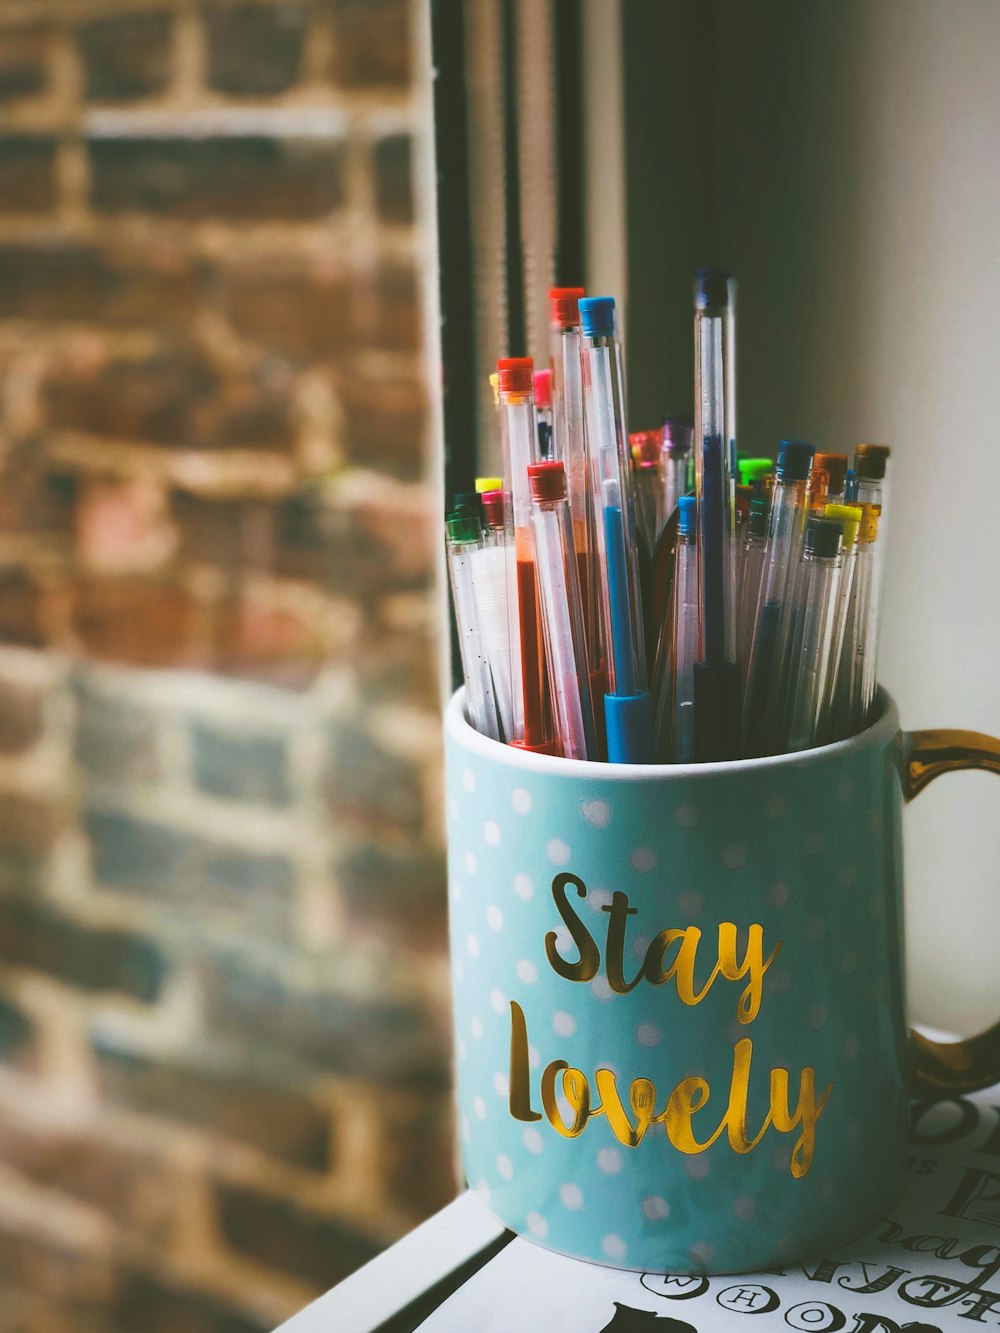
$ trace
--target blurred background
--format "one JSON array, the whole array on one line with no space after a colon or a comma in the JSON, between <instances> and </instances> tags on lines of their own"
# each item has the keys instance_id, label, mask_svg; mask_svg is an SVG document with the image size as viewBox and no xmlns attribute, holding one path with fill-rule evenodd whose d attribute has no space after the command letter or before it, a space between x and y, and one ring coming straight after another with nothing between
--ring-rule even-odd
<instances>
[{"instance_id":1,"label":"blurred background","mask_svg":"<svg viewBox=\"0 0 1000 1333\"><path fill-rule=\"evenodd\" d=\"M633 429L691 409L690 274L699 263L728 263L738 274L740 447L769 454L784 435L843 452L865 437L893 445L892 528L881 673L909 725L999 729L1000 592L990 553L1000 475L996 236L1000 233L1000 7L988 0L476 0L0 0L0 1333L251 1333L269 1329L445 1203L454 1191L439 728L446 618L439 568L442 489L466 489L497 457L487 375L499 354L546 354L545 290L552 281L613 292L622 305ZM908 952L913 1016L968 1032L996 1017L996 790L986 777L965 774L933 787L907 815Z\"/></svg>"},{"instance_id":2,"label":"blurred background","mask_svg":"<svg viewBox=\"0 0 1000 1333\"><path fill-rule=\"evenodd\" d=\"M432 590L438 507L428 485L428 377L421 294L433 257L432 231L415 223L415 164L429 142L415 69L430 83L417 4L388 0L0 0L0 1330L239 1333L272 1328L453 1195L439 784L437 604Z\"/></svg>"}]
</instances>

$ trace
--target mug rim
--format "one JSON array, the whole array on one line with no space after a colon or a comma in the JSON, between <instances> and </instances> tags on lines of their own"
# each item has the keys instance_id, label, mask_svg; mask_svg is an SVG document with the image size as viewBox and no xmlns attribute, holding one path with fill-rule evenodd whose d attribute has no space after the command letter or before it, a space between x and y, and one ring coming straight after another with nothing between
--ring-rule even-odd
<instances>
[{"instance_id":1,"label":"mug rim","mask_svg":"<svg viewBox=\"0 0 1000 1333\"><path fill-rule=\"evenodd\" d=\"M455 690L447 704L444 718L446 735L465 750L474 752L482 758L520 770L527 770L559 777L619 781L690 779L804 766L830 758L844 757L882 743L900 731L898 709L892 697L880 686L877 692L878 718L865 730L845 739L810 749L769 756L697 763L653 764L611 763L532 753L493 739L476 731L466 719L464 708L464 690L464 685Z\"/></svg>"}]
</instances>

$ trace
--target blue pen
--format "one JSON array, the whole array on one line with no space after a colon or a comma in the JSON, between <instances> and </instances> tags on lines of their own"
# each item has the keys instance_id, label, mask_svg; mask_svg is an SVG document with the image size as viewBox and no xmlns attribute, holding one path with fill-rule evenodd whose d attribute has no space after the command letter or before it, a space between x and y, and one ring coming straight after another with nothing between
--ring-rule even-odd
<instances>
[{"instance_id":1,"label":"blue pen","mask_svg":"<svg viewBox=\"0 0 1000 1333\"><path fill-rule=\"evenodd\" d=\"M624 377L620 345L615 336L615 303L612 297L580 298L579 307L582 335L581 359L587 443L591 461L597 521L596 530L609 685L605 698L605 717L608 757L611 762L639 763L653 760L651 701L647 686L640 589L636 555L636 526L629 481L629 461L623 402Z\"/></svg>"},{"instance_id":2,"label":"blue pen","mask_svg":"<svg viewBox=\"0 0 1000 1333\"><path fill-rule=\"evenodd\" d=\"M695 277L695 401L696 481L700 544L702 657L694 670L695 757L700 761L733 759L741 754L740 675L736 657L735 403L734 380L734 280L720 269L702 269Z\"/></svg>"}]
</instances>

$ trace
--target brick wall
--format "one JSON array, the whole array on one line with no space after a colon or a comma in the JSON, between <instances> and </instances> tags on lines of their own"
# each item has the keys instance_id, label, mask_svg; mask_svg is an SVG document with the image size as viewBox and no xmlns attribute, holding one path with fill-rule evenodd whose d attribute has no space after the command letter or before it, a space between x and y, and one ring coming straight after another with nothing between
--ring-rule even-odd
<instances>
[{"instance_id":1,"label":"brick wall","mask_svg":"<svg viewBox=\"0 0 1000 1333\"><path fill-rule=\"evenodd\" d=\"M405 1231L455 1192L450 1122L433 568L437 531L428 474L420 290L428 241L414 220L411 158L421 126L412 75L414 0L0 0L0 1333L240 1333L269 1328Z\"/></svg>"}]
</instances>

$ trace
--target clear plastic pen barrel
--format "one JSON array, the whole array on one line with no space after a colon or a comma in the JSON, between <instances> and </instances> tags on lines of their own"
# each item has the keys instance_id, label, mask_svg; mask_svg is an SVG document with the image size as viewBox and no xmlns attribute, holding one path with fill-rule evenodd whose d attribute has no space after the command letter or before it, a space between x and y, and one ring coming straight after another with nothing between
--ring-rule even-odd
<instances>
[{"instance_id":1,"label":"clear plastic pen barrel","mask_svg":"<svg viewBox=\"0 0 1000 1333\"><path fill-rule=\"evenodd\" d=\"M745 540L742 547L738 571L737 628L737 660L745 667L749 659L756 613L759 599L765 557L770 506L770 495L757 495L750 501L750 512Z\"/></svg>"},{"instance_id":2,"label":"clear plastic pen barrel","mask_svg":"<svg viewBox=\"0 0 1000 1333\"><path fill-rule=\"evenodd\" d=\"M854 574L848 606L845 631L833 703L833 713L830 731L833 739L843 739L856 733L865 724L865 710L863 703L866 659L870 652L869 637L871 595L873 586L875 544L878 528L878 515L873 505L861 504L862 516L858 532Z\"/></svg>"},{"instance_id":3,"label":"clear plastic pen barrel","mask_svg":"<svg viewBox=\"0 0 1000 1333\"><path fill-rule=\"evenodd\" d=\"M552 742L538 606L531 517L531 504L527 468L537 460L537 438L533 389L533 363L530 358L508 358L498 362L500 410L507 449L504 461L504 488L510 493L513 531L511 549L513 558L508 557L508 605L511 643L517 647L512 656L519 664L519 681L514 683L514 733L510 742L532 750L551 751Z\"/></svg>"},{"instance_id":4,"label":"clear plastic pen barrel","mask_svg":"<svg viewBox=\"0 0 1000 1333\"><path fill-rule=\"evenodd\" d=\"M673 612L674 679L671 757L676 762L692 762L695 757L694 670L698 654L698 568L696 538L696 499L692 496L680 498L678 541L676 557Z\"/></svg>"},{"instance_id":5,"label":"clear plastic pen barrel","mask_svg":"<svg viewBox=\"0 0 1000 1333\"><path fill-rule=\"evenodd\" d=\"M481 633L474 586L473 557L482 550L481 524L477 518L461 515L451 517L447 524L447 548L449 572L466 693L466 708L470 723L480 733L494 739L500 739L497 710L489 661Z\"/></svg>"},{"instance_id":6,"label":"clear plastic pen barrel","mask_svg":"<svg viewBox=\"0 0 1000 1333\"><path fill-rule=\"evenodd\" d=\"M666 517L664 485L661 471L662 461L662 432L658 429L631 433L628 437L633 466L632 476L636 509L637 525L646 542L649 553L653 551Z\"/></svg>"},{"instance_id":7,"label":"clear plastic pen barrel","mask_svg":"<svg viewBox=\"0 0 1000 1333\"><path fill-rule=\"evenodd\" d=\"M876 685L878 637L881 605L885 578L885 557L887 546L888 521L890 512L888 466L891 451L888 445L860 444L855 447L854 466L859 502L872 504L878 515L878 534L875 546L870 612L869 649L867 657L867 672L863 686L863 707L867 716L873 702Z\"/></svg>"},{"instance_id":8,"label":"clear plastic pen barrel","mask_svg":"<svg viewBox=\"0 0 1000 1333\"><path fill-rule=\"evenodd\" d=\"M834 704L839 679L851 596L854 586L858 547L858 531L863 514L859 507L842 503L827 503L823 516L839 521L842 529L841 568L830 660L831 664L826 681L826 697L821 715L820 730L816 741L821 744L833 740Z\"/></svg>"},{"instance_id":9,"label":"clear plastic pen barrel","mask_svg":"<svg viewBox=\"0 0 1000 1333\"><path fill-rule=\"evenodd\" d=\"M650 701L647 689L642 607L637 562L636 526L629 481L629 468L624 421L622 364L614 333L614 303L612 298L585 298L580 304L585 337L582 358L585 417L593 484L598 557L608 677L605 716L609 760L621 762L645 762L652 751Z\"/></svg>"},{"instance_id":10,"label":"clear plastic pen barrel","mask_svg":"<svg viewBox=\"0 0 1000 1333\"><path fill-rule=\"evenodd\" d=\"M676 508L679 498L688 492L688 474L692 448L693 426L689 419L672 417L666 419L661 432L662 444L662 455L660 469L664 492L663 503L664 520L668 519Z\"/></svg>"},{"instance_id":11,"label":"clear plastic pen barrel","mask_svg":"<svg viewBox=\"0 0 1000 1333\"><path fill-rule=\"evenodd\" d=\"M597 757L596 735L587 663L582 604L568 501L564 464L560 460L535 463L529 470L533 508L532 513L536 567L552 705L559 749L566 758L584 759Z\"/></svg>"},{"instance_id":12,"label":"clear plastic pen barrel","mask_svg":"<svg viewBox=\"0 0 1000 1333\"><path fill-rule=\"evenodd\" d=\"M804 750L815 745L824 721L823 712L826 701L826 680L830 669L841 567L842 527L836 519L811 516L806 525L802 570L801 625L795 658L790 666L790 719L786 747L788 751Z\"/></svg>"},{"instance_id":13,"label":"clear plastic pen barrel","mask_svg":"<svg viewBox=\"0 0 1000 1333\"><path fill-rule=\"evenodd\" d=\"M743 712L744 743L748 754L759 755L780 747L780 740L771 735L775 693L784 698L781 688L785 674L781 656L781 646L788 638L787 614L790 597L794 592L806 512L806 484L814 451L811 445L797 441L783 441L780 446L773 487L764 562L746 677Z\"/></svg>"}]
</instances>

